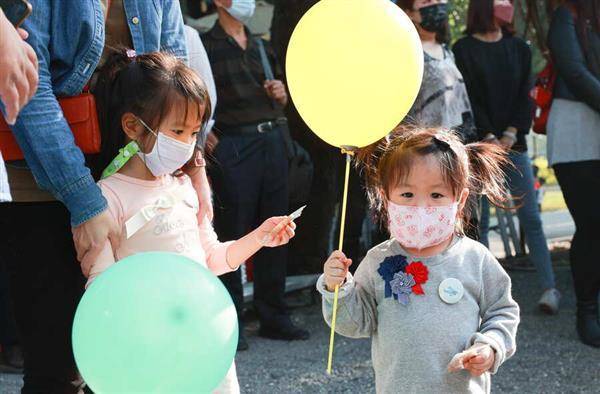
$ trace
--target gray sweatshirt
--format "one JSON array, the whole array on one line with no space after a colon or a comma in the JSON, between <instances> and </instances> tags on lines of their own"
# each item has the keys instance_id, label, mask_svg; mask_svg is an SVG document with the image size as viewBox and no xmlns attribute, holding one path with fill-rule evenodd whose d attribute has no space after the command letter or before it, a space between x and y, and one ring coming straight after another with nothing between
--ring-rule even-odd
<instances>
[{"instance_id":1,"label":"gray sweatshirt","mask_svg":"<svg viewBox=\"0 0 600 394\"><path fill-rule=\"evenodd\" d=\"M353 277L349 274L346 282L339 291L336 333L353 338L372 337L372 355L377 393L490 393L490 374L486 373L480 377L473 377L465 370L449 373L446 368L454 355L477 343L489 344L495 351L495 363L490 373L496 373L500 365L516 351L515 337L519 320L519 307L512 297L510 278L490 252L482 245L465 237L456 237L448 249L435 257L414 259L394 240L387 241L369 251ZM410 294L408 304L403 305L387 292L385 282L378 270L386 257L404 255L408 262L421 261L429 270L428 280L422 287L425 295ZM451 304L444 302L438 292L441 282L449 278L459 279L464 288L464 294L458 302ZM333 293L327 291L321 276L316 286L323 296L323 312L326 322L331 325Z\"/></svg>"}]
</instances>

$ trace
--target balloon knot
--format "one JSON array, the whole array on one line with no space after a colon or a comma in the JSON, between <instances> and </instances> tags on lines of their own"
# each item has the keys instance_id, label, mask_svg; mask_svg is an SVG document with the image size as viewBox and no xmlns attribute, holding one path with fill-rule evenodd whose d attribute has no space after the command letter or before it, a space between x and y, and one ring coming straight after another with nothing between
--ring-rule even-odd
<instances>
[{"instance_id":1,"label":"balloon knot","mask_svg":"<svg viewBox=\"0 0 600 394\"><path fill-rule=\"evenodd\" d=\"M357 147L349 146L342 146L341 149L341 153L345 155L347 155L354 156L358 148Z\"/></svg>"}]
</instances>

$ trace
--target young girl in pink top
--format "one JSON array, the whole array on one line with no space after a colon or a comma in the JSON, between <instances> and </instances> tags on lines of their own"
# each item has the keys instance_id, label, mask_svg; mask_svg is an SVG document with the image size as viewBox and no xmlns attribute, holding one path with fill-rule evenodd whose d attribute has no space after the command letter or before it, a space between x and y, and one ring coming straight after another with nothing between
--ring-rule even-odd
<instances>
[{"instance_id":1,"label":"young girl in pink top","mask_svg":"<svg viewBox=\"0 0 600 394\"><path fill-rule=\"evenodd\" d=\"M123 229L120 245L114 250L108 241L103 251L93 265L89 274L88 285L107 268L126 257L140 252L157 251L173 252L190 258L207 267L217 275L236 270L244 262L263 247L276 247L286 244L294 235L295 226L290 217L275 217L267 220L254 231L237 241L220 244L209 220L198 221L197 214L199 207L198 197L188 176L179 171L194 155L197 135L210 118L211 108L205 85L195 72L171 55L160 53L153 53L137 56L133 52L116 51L110 55L101 72L95 90L103 133L102 150L97 168L105 168L99 185L108 202L109 210ZM218 392L236 393L240 391L233 365ZM197 156L194 164L199 170L204 164L202 158Z\"/></svg>"}]
</instances>

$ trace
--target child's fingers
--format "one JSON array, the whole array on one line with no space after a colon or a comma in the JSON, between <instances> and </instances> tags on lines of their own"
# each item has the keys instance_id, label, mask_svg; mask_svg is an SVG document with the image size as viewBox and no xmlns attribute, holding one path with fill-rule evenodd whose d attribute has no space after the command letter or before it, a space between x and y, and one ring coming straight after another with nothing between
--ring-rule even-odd
<instances>
[{"instance_id":1,"label":"child's fingers","mask_svg":"<svg viewBox=\"0 0 600 394\"><path fill-rule=\"evenodd\" d=\"M489 370L490 366L484 365L486 366L481 366L477 367L471 364L467 364L466 366L465 364L465 369L469 371L473 376L479 376Z\"/></svg>"},{"instance_id":2,"label":"child's fingers","mask_svg":"<svg viewBox=\"0 0 600 394\"><path fill-rule=\"evenodd\" d=\"M341 270L345 270L346 268L346 266L343 261L341 261L337 259L332 259L334 260L328 260L328 262L324 265L327 267L336 268Z\"/></svg>"},{"instance_id":3,"label":"child's fingers","mask_svg":"<svg viewBox=\"0 0 600 394\"><path fill-rule=\"evenodd\" d=\"M347 271L344 267L334 266L329 266L325 268L325 272L326 274L337 275L345 276Z\"/></svg>"},{"instance_id":4,"label":"child's fingers","mask_svg":"<svg viewBox=\"0 0 600 394\"><path fill-rule=\"evenodd\" d=\"M326 275L326 282L329 284L333 285L337 285L343 283L346 278L346 276L344 275Z\"/></svg>"},{"instance_id":5,"label":"child's fingers","mask_svg":"<svg viewBox=\"0 0 600 394\"><path fill-rule=\"evenodd\" d=\"M290 238L293 238L295 234L294 228L290 226L286 226L285 231Z\"/></svg>"},{"instance_id":6,"label":"child's fingers","mask_svg":"<svg viewBox=\"0 0 600 394\"><path fill-rule=\"evenodd\" d=\"M279 222L269 233L275 235L279 234L282 230L284 230L287 225L291 222L291 218L289 217L276 217L275 220L279 220Z\"/></svg>"},{"instance_id":7,"label":"child's fingers","mask_svg":"<svg viewBox=\"0 0 600 394\"><path fill-rule=\"evenodd\" d=\"M345 259L347 258L345 254L341 251L337 250L331 254L330 259Z\"/></svg>"},{"instance_id":8,"label":"child's fingers","mask_svg":"<svg viewBox=\"0 0 600 394\"><path fill-rule=\"evenodd\" d=\"M268 237L270 236L275 241L279 244L285 244L289 242L289 240L295 236L295 232L293 228L290 226L285 226L287 227L283 228L276 234L272 231Z\"/></svg>"},{"instance_id":9,"label":"child's fingers","mask_svg":"<svg viewBox=\"0 0 600 394\"><path fill-rule=\"evenodd\" d=\"M344 253L338 250L335 250L337 251L333 252L327 261L339 261L340 263L344 263L344 261L348 260L348 259Z\"/></svg>"},{"instance_id":10,"label":"child's fingers","mask_svg":"<svg viewBox=\"0 0 600 394\"><path fill-rule=\"evenodd\" d=\"M482 355L478 355L468 360L469 364L476 366L479 365L483 365L487 363L488 361L488 359Z\"/></svg>"},{"instance_id":11,"label":"child's fingers","mask_svg":"<svg viewBox=\"0 0 600 394\"><path fill-rule=\"evenodd\" d=\"M469 370L470 374L474 377L478 377L484 374L487 371L479 370Z\"/></svg>"}]
</instances>

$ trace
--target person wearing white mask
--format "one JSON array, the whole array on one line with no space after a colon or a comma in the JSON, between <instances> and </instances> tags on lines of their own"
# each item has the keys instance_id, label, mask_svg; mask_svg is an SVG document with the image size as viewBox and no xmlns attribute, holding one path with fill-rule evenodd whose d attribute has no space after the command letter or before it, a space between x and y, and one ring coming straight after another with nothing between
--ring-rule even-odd
<instances>
[{"instance_id":1,"label":"person wearing white mask","mask_svg":"<svg viewBox=\"0 0 600 394\"><path fill-rule=\"evenodd\" d=\"M271 216L285 215L288 210L288 159L283 139L283 134L287 125L283 110L288 101L287 90L281 81L283 73L268 42L253 36L245 25L253 16L255 5L254 0L214 0L218 15L218 22L201 37L210 59L219 98L219 106L215 112L215 129L218 142L212 153L217 164L208 168L215 196L215 229L220 238L226 240L237 239L259 222ZM287 248L263 249L253 258L254 290L254 304L260 323L259 335L267 338L285 340L308 339L309 333L293 324L284 302L287 253ZM236 271L221 277L232 296L240 318L243 304L243 291L240 272ZM240 339L237 350L245 350L248 346L244 336L243 325L240 319Z\"/></svg>"},{"instance_id":2,"label":"person wearing white mask","mask_svg":"<svg viewBox=\"0 0 600 394\"><path fill-rule=\"evenodd\" d=\"M105 153L98 164L105 168L99 186L108 203L108 209L118 226L124 230L117 248L107 241L100 255L92 264L86 287L107 269L127 257L141 252L163 251L185 256L219 275L236 270L254 254L264 248L274 248L288 243L294 235L295 224L289 216L271 217L238 238L229 242L220 242L210 222L198 220L199 201L190 177L180 170L193 156L197 136L210 119L211 105L205 84L195 72L173 56L162 52L154 52L137 56L123 50L109 54L105 66L99 75L96 91ZM216 392L232 394L240 393L233 364ZM205 166L202 160L196 167Z\"/></svg>"}]
</instances>

